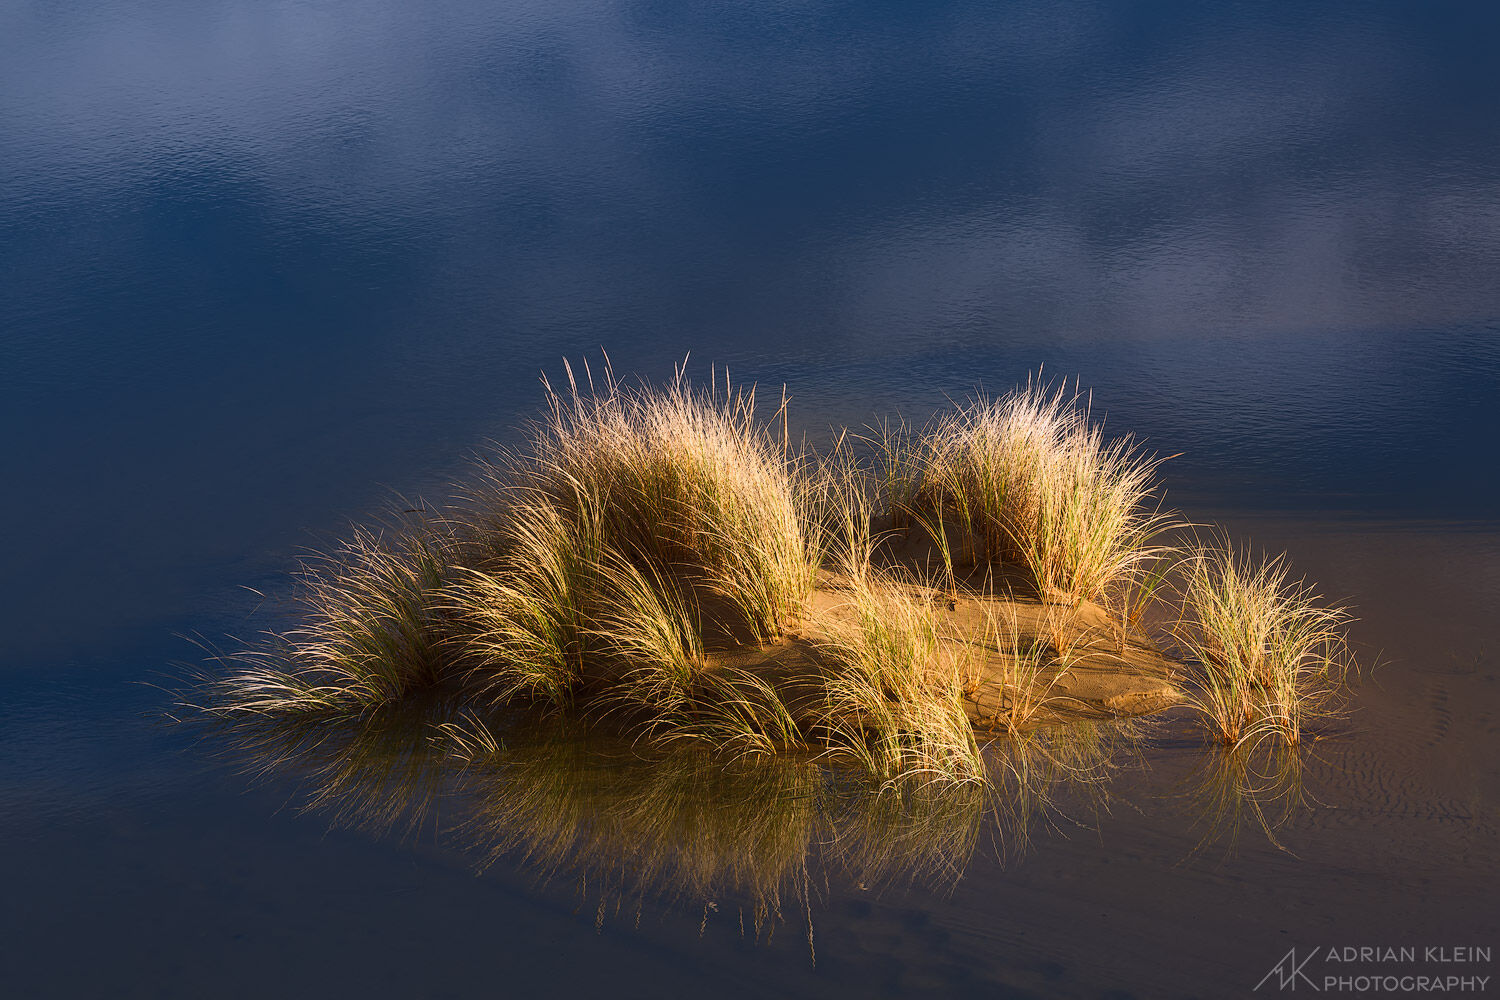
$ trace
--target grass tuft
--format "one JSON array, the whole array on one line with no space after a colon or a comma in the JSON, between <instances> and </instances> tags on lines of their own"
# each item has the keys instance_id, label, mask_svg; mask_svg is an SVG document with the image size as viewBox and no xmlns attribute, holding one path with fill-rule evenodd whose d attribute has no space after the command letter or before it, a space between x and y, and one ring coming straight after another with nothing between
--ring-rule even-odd
<instances>
[{"instance_id":1,"label":"grass tuft","mask_svg":"<svg viewBox=\"0 0 1500 1000\"><path fill-rule=\"evenodd\" d=\"M464 626L463 647L471 662L470 680L497 702L520 696L538 699L559 708L567 707L582 675L591 627L591 612L597 602L604 543L598 503L582 500L570 517L543 498L518 492L511 494L509 515L498 528L499 540L491 544L501 554L484 569L466 568L448 592L452 608Z\"/></svg>"},{"instance_id":2,"label":"grass tuft","mask_svg":"<svg viewBox=\"0 0 1500 1000\"><path fill-rule=\"evenodd\" d=\"M269 636L264 645L232 655L229 673L210 684L204 696L207 710L222 715L296 713L348 710L362 711L391 703L440 679L447 662L443 647L447 633L441 597L452 563L452 539L427 524L384 529L360 528L333 553L306 560L299 575L301 625Z\"/></svg>"},{"instance_id":3,"label":"grass tuft","mask_svg":"<svg viewBox=\"0 0 1500 1000\"><path fill-rule=\"evenodd\" d=\"M597 501L608 543L632 560L697 571L707 586L727 598L757 637L768 641L788 631L803 615L816 572L805 534L798 482L799 464L754 417L755 391L733 389L726 378L722 389L694 390L679 369L675 379L662 389L623 387L607 369L597 385L590 376L585 393L569 367L565 391L548 387L548 416L534 430L531 454L514 469L523 482L567 512Z\"/></svg>"},{"instance_id":4,"label":"grass tuft","mask_svg":"<svg viewBox=\"0 0 1500 1000\"><path fill-rule=\"evenodd\" d=\"M893 496L910 495L905 515L927 526L948 553L947 523L956 524L958 533L954 562L1014 562L1026 565L1040 590L1073 601L1101 598L1159 551L1154 542L1174 521L1156 502L1158 459L1144 451L1128 436L1110 442L1077 397L1034 381L996 401L981 396L939 417L915 445L915 454L903 463L898 457L900 441L888 436L881 453Z\"/></svg>"},{"instance_id":5,"label":"grass tuft","mask_svg":"<svg viewBox=\"0 0 1500 1000\"><path fill-rule=\"evenodd\" d=\"M871 572L853 581L851 592L852 620L832 618L822 626L821 650L829 665L822 726L834 757L852 760L878 781L888 783L916 779L948 783L983 782L985 765L963 702L965 669L959 659L941 651L934 607L916 588Z\"/></svg>"},{"instance_id":6,"label":"grass tuft","mask_svg":"<svg viewBox=\"0 0 1500 1000\"><path fill-rule=\"evenodd\" d=\"M1197 548L1186 562L1182 612L1171 633L1199 667L1198 686L1192 700L1219 741L1229 745L1270 733L1293 745L1299 743L1306 718L1324 706L1339 684L1349 660L1344 631L1351 618L1345 608L1324 606L1313 589L1302 580L1293 580L1284 556L1260 562L1226 544Z\"/></svg>"},{"instance_id":7,"label":"grass tuft","mask_svg":"<svg viewBox=\"0 0 1500 1000\"><path fill-rule=\"evenodd\" d=\"M698 679L708 668L702 637L699 611L670 576L650 568L643 570L613 551L599 567L604 586L600 612L591 624L591 637L617 665L616 696L632 704L653 710L665 719L681 714L692 698Z\"/></svg>"}]
</instances>

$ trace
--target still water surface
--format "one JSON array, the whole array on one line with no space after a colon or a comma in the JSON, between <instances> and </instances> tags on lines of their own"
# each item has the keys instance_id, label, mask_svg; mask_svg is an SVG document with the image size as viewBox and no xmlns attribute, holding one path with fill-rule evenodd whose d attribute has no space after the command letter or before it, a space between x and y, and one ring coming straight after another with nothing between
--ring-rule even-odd
<instances>
[{"instance_id":1,"label":"still water surface","mask_svg":"<svg viewBox=\"0 0 1500 1000\"><path fill-rule=\"evenodd\" d=\"M1492 406L1500 381L1499 9L1490 4L794 4L213 2L0 5L0 518L7 527L0 593L1 974L17 995L626 994L1240 995L1293 945L1495 943L1495 834L1500 495ZM251 784L159 716L168 699L148 684L196 651L183 637L258 629L256 589L274 596L298 552L398 493L435 493L487 439L509 440L539 401L537 374L604 348L620 370L660 378L686 355L790 394L797 427L811 436L897 412L917 420L977 387L1003 391L1035 369L1080 379L1113 429L1139 433L1166 454L1171 503L1277 550L1365 617L1355 634L1373 664L1350 721L1308 770L1318 806L1284 831L1285 853L1248 830L1233 855L1192 853L1202 833L1181 794L1197 752L1166 740L1114 781L1115 808L1042 826L1021 858L978 851L951 892L830 885L820 903L816 968L796 931L765 942L687 906L601 927L565 878L541 887L522 869L498 863L477 879L459 844L384 839L290 809L303 783Z\"/></svg>"}]
</instances>

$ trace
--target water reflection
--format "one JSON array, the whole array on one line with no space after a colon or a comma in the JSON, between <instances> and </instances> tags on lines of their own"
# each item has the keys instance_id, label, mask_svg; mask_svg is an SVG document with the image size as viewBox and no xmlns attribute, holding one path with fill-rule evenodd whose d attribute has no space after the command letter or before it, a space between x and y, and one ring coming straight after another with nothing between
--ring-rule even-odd
<instances>
[{"instance_id":1,"label":"water reflection","mask_svg":"<svg viewBox=\"0 0 1500 1000\"><path fill-rule=\"evenodd\" d=\"M1304 783L1308 755L1313 752L1304 745L1289 745L1273 740L1246 740L1234 746L1219 746L1201 756L1184 785L1202 833L1194 853L1203 853L1216 845L1232 855L1245 829L1259 830L1277 849L1290 852L1278 834L1310 802Z\"/></svg>"},{"instance_id":2,"label":"water reflection","mask_svg":"<svg viewBox=\"0 0 1500 1000\"><path fill-rule=\"evenodd\" d=\"M634 742L565 717L524 715L484 720L458 712L440 696L427 703L337 721L321 716L238 723L226 733L229 757L260 777L291 776L304 788L304 807L338 825L387 836L433 835L470 855L478 872L500 863L519 865L541 884L573 882L599 922L623 913L638 920L646 905L701 907L706 922L719 911L757 937L792 917L806 920L810 937L816 903L844 889L951 891L980 850L1014 861L1025 852L1035 834L1065 823L1088 825L1110 805L1112 778L1145 765L1141 749L1151 736L1143 721L1075 724L994 742L986 749L987 783L879 785L803 753L728 759L688 745ZM1277 754L1268 773L1263 755L1206 750L1186 793L1206 831L1201 847L1227 836L1232 847L1242 828L1260 828L1270 835L1301 806L1299 757Z\"/></svg>"}]
</instances>

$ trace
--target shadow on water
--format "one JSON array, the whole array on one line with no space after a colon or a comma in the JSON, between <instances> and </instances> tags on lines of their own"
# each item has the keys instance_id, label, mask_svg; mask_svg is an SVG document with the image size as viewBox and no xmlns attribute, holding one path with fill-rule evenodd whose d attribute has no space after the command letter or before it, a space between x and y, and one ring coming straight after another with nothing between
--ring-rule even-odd
<instances>
[{"instance_id":1,"label":"shadow on water","mask_svg":"<svg viewBox=\"0 0 1500 1000\"><path fill-rule=\"evenodd\" d=\"M308 715L222 724L210 734L227 760L259 779L292 779L302 810L324 816L332 826L399 838L432 837L467 854L478 874L498 864L517 866L541 887L575 882L581 908L591 909L598 927L613 918L639 922L648 906L702 911L702 931L712 919L737 919L739 932L768 940L783 923L805 923L810 953L817 905L842 891L952 891L979 852L991 852L1003 862L1020 860L1036 835L1072 826L1090 828L1111 805L1113 780L1124 771L1145 769L1157 722L1138 720L1075 723L996 740L985 748L986 781L957 784L914 782L882 785L805 752L728 758L688 744L636 741L565 716L522 713L484 720L456 710L450 698L437 697L359 716ZM1179 791L1203 827L1195 855L1220 842L1232 851L1244 828L1260 829L1280 848L1275 832L1307 804L1300 785L1303 754L1247 748L1234 752L1208 747Z\"/></svg>"}]
</instances>

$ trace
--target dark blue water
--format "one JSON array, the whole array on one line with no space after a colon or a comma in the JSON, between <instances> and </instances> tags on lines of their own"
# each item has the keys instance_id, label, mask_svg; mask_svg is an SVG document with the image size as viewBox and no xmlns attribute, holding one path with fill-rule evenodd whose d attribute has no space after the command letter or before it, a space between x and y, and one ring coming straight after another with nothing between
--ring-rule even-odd
<instances>
[{"instance_id":1,"label":"dark blue water","mask_svg":"<svg viewBox=\"0 0 1500 1000\"><path fill-rule=\"evenodd\" d=\"M1500 496L1493 404L1500 376L1500 9L1490 4L566 4L271 2L15 2L0 5L0 506L5 555L0 583L0 824L7 889L0 972L26 995L373 992L464 996L505 990L514 965L562 990L627 981L626 992L914 990L1093 995L1106 988L1223 995L1254 983L1293 937L1315 945L1360 912L1356 944L1400 943L1430 933L1487 943L1495 931L1464 908L1496 874L1459 875L1492 832L1496 771L1469 763L1493 750L1496 559ZM588 915L497 875L476 880L443 851L324 834L325 822L284 812L155 720L167 700L144 682L195 652L181 637L255 629L256 588L273 595L298 551L398 493L439 493L475 447L508 437L539 402L537 375L604 349L620 371L661 379L686 355L793 397L793 419L809 434L898 412L919 421L950 396L1009 387L1037 368L1094 389L1094 409L1169 455L1169 498L1193 516L1224 518L1379 613L1358 638L1396 655L1369 722L1348 770L1391 792L1354 821L1317 825L1299 869L1267 847L1227 875L1184 874L1149 822L1118 828L1092 847L1044 845L1028 868L972 872L967 897L833 905L815 977L802 954L672 927L596 935ZM1181 978L1098 914L1136 907L1132 924L1162 939L1277 878L1296 912L1269 932L1222 917ZM1411 918L1396 902L1396 871L1452 903ZM1110 882L1099 856L1129 847L1142 867L1134 881ZM1474 665L1446 687L1412 664ZM1284 899L1255 890L1251 912L1285 913ZM1374 857L1351 875L1339 857Z\"/></svg>"}]
</instances>

